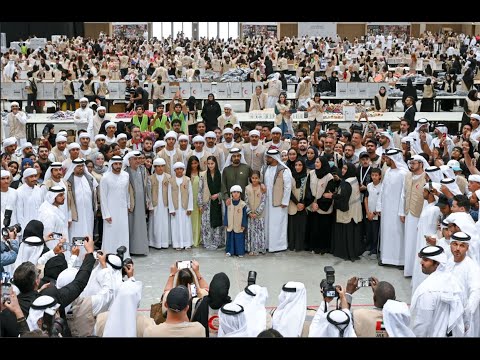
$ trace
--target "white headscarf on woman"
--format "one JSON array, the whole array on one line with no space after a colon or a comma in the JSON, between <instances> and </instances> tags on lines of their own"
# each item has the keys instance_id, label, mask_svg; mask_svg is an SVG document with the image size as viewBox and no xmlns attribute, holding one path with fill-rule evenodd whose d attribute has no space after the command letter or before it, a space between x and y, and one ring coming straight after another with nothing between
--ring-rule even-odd
<instances>
[{"instance_id":1,"label":"white headscarf on woman","mask_svg":"<svg viewBox=\"0 0 480 360\"><path fill-rule=\"evenodd\" d=\"M353 327L351 312L347 309L341 309L332 310L327 313L323 311L322 305L317 311L309 329L309 337L357 337Z\"/></svg>"},{"instance_id":2,"label":"white headscarf on woman","mask_svg":"<svg viewBox=\"0 0 480 360\"><path fill-rule=\"evenodd\" d=\"M262 331L266 329L266 320L267 312L265 306L266 301L268 297L268 291L266 287L262 287L258 285L254 284L247 287L236 296L234 303L241 305L244 308L247 325L248 337L255 337Z\"/></svg>"},{"instance_id":3,"label":"white headscarf on woman","mask_svg":"<svg viewBox=\"0 0 480 360\"><path fill-rule=\"evenodd\" d=\"M280 332L285 337L300 337L302 332L304 322L306 313L306 292L305 285L300 282L288 282L283 286L279 296L279 304L274 313L272 319L272 328Z\"/></svg>"},{"instance_id":4,"label":"white headscarf on woman","mask_svg":"<svg viewBox=\"0 0 480 360\"><path fill-rule=\"evenodd\" d=\"M110 308L103 333L103 337L137 337L137 311L142 295L142 282L129 280L124 282L123 282L118 290L118 296L116 296Z\"/></svg>"},{"instance_id":5,"label":"white headscarf on woman","mask_svg":"<svg viewBox=\"0 0 480 360\"><path fill-rule=\"evenodd\" d=\"M383 320L387 333L389 337L415 337L415 335L410 328L410 312L408 307L406 303L394 300L387 300L382 310L383 314Z\"/></svg>"},{"instance_id":6,"label":"white headscarf on woman","mask_svg":"<svg viewBox=\"0 0 480 360\"><path fill-rule=\"evenodd\" d=\"M23 240L23 241L20 245L16 260L14 264L14 270L23 263L28 261L35 265L37 264L38 260L41 256L44 248L44 240L35 236L31 236Z\"/></svg>"},{"instance_id":7,"label":"white headscarf on woman","mask_svg":"<svg viewBox=\"0 0 480 360\"><path fill-rule=\"evenodd\" d=\"M218 337L244 337L248 336L247 322L243 306L240 305L233 302L223 305L218 313L219 318L219 322Z\"/></svg>"}]
</instances>

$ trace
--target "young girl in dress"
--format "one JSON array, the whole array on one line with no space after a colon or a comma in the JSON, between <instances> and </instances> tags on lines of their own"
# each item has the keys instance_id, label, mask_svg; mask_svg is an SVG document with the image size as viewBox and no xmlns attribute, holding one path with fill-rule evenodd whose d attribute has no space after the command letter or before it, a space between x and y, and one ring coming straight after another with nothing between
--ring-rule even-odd
<instances>
[{"instance_id":1,"label":"young girl in dress","mask_svg":"<svg viewBox=\"0 0 480 360\"><path fill-rule=\"evenodd\" d=\"M251 172L250 181L252 183L245 187L245 199L248 217L247 238L246 248L250 255L257 255L260 253L266 254L265 226L264 217L264 211L266 200L266 194L261 191L260 182L260 172L256 170Z\"/></svg>"}]
</instances>

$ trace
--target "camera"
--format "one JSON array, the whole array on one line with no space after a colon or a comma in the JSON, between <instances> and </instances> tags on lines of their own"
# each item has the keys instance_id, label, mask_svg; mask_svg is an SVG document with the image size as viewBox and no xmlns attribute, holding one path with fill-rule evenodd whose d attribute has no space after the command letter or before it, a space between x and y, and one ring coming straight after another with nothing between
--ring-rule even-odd
<instances>
[{"instance_id":1,"label":"camera","mask_svg":"<svg viewBox=\"0 0 480 360\"><path fill-rule=\"evenodd\" d=\"M62 234L60 233L53 232L52 235L54 240L61 240L62 236Z\"/></svg>"},{"instance_id":2,"label":"camera","mask_svg":"<svg viewBox=\"0 0 480 360\"><path fill-rule=\"evenodd\" d=\"M11 209L6 209L4 215L4 222L3 220L4 227L2 230L2 235L4 238L8 238L9 234L9 232L11 232L15 230L17 234L21 232L22 230L21 225L18 223L14 225L10 226L12 211Z\"/></svg>"},{"instance_id":3,"label":"camera","mask_svg":"<svg viewBox=\"0 0 480 360\"><path fill-rule=\"evenodd\" d=\"M127 265L132 265L133 267L133 260L130 258L128 258L123 261L122 272L122 276L127 276L127 272L126 271Z\"/></svg>"},{"instance_id":4,"label":"camera","mask_svg":"<svg viewBox=\"0 0 480 360\"><path fill-rule=\"evenodd\" d=\"M82 246L84 245L84 241L88 241L89 240L85 237L73 237L72 240L73 245L76 246Z\"/></svg>"},{"instance_id":5,"label":"camera","mask_svg":"<svg viewBox=\"0 0 480 360\"><path fill-rule=\"evenodd\" d=\"M256 284L257 271L249 271L247 281L247 286L253 285Z\"/></svg>"},{"instance_id":6,"label":"camera","mask_svg":"<svg viewBox=\"0 0 480 360\"><path fill-rule=\"evenodd\" d=\"M369 287L371 286L371 282L372 278L358 278L358 287Z\"/></svg>"},{"instance_id":7,"label":"camera","mask_svg":"<svg viewBox=\"0 0 480 360\"><path fill-rule=\"evenodd\" d=\"M117 256L119 256L122 260L123 262L124 255L127 251L126 247L124 246L119 246L121 247L117 248L116 253L117 251Z\"/></svg>"},{"instance_id":8,"label":"camera","mask_svg":"<svg viewBox=\"0 0 480 360\"><path fill-rule=\"evenodd\" d=\"M50 337L62 337L62 334L65 328L65 320L61 318L56 318L55 315L57 311L61 304L57 304L54 308L49 308L45 310L43 315L42 322L42 331L46 332Z\"/></svg>"},{"instance_id":9,"label":"camera","mask_svg":"<svg viewBox=\"0 0 480 360\"><path fill-rule=\"evenodd\" d=\"M335 271L333 267L331 266L326 266L324 267L324 271L326 274L326 279L323 279L320 284L320 287L322 290L323 297L338 297L338 293L335 288L336 286L334 285L335 279Z\"/></svg>"},{"instance_id":10,"label":"camera","mask_svg":"<svg viewBox=\"0 0 480 360\"><path fill-rule=\"evenodd\" d=\"M2 272L2 276L1 293L2 294L1 298L1 302L4 303L8 301L10 301L10 290L11 286L10 281L10 274L7 272Z\"/></svg>"},{"instance_id":11,"label":"camera","mask_svg":"<svg viewBox=\"0 0 480 360\"><path fill-rule=\"evenodd\" d=\"M177 263L176 264L178 269L191 268L192 266L192 261L177 261Z\"/></svg>"}]
</instances>

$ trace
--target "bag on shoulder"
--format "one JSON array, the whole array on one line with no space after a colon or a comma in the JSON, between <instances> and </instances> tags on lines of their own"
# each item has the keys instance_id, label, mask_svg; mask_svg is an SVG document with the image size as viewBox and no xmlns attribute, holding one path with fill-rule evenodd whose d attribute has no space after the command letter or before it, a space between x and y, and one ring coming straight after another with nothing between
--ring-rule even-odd
<instances>
[{"instance_id":1,"label":"bag on shoulder","mask_svg":"<svg viewBox=\"0 0 480 360\"><path fill-rule=\"evenodd\" d=\"M161 323L165 322L166 319L165 318L162 307L162 301L158 302L160 303L153 304L151 305L150 316L155 322L158 326Z\"/></svg>"}]
</instances>

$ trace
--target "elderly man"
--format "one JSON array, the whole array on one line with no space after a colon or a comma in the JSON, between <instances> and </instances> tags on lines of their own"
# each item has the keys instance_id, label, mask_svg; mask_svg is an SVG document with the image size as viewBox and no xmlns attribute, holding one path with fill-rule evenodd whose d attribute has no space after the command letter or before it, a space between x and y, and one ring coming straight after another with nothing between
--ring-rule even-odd
<instances>
[{"instance_id":1,"label":"elderly man","mask_svg":"<svg viewBox=\"0 0 480 360\"><path fill-rule=\"evenodd\" d=\"M66 189L57 185L50 187L50 188L45 195L45 199L39 209L38 220L44 224L44 236L53 233L61 234L61 237L68 238L68 219L64 211L60 208L63 204L64 206ZM55 239L46 243L49 249L53 249L58 243L60 238L53 237Z\"/></svg>"},{"instance_id":2,"label":"elderly man","mask_svg":"<svg viewBox=\"0 0 480 360\"><path fill-rule=\"evenodd\" d=\"M135 125L134 124L131 128L132 139L131 137L131 139L127 141L126 147L133 150L142 151L143 149L143 139L141 135L141 131L139 126Z\"/></svg>"},{"instance_id":3,"label":"elderly man","mask_svg":"<svg viewBox=\"0 0 480 360\"><path fill-rule=\"evenodd\" d=\"M148 240L146 218L146 210L149 206L149 195L147 190L149 185L149 180L144 167L140 166L140 162L139 158L141 154L138 150L129 153L124 157L123 162L125 169L129 176L129 184L130 204L128 218L130 241L129 249L131 254L144 255L148 255Z\"/></svg>"},{"instance_id":4,"label":"elderly man","mask_svg":"<svg viewBox=\"0 0 480 360\"><path fill-rule=\"evenodd\" d=\"M52 148L48 158L51 162L62 162L66 159L68 154L66 149L67 145L67 139L66 137L61 135L57 135L56 138L56 146Z\"/></svg>"},{"instance_id":5,"label":"elderly man","mask_svg":"<svg viewBox=\"0 0 480 360\"><path fill-rule=\"evenodd\" d=\"M26 127L27 119L26 115L22 110L20 112L19 103L15 101L11 103L11 112L7 116L5 124L9 126L10 136L15 138L20 146L27 142L26 135Z\"/></svg>"},{"instance_id":6,"label":"elderly man","mask_svg":"<svg viewBox=\"0 0 480 360\"><path fill-rule=\"evenodd\" d=\"M250 142L242 145L243 149L244 156L247 164L249 165L252 170L260 171L263 166L264 166L265 162L264 154L267 148L259 142L260 138L260 132L257 130L251 130L249 133Z\"/></svg>"},{"instance_id":7,"label":"elderly man","mask_svg":"<svg viewBox=\"0 0 480 360\"><path fill-rule=\"evenodd\" d=\"M458 336L462 337L464 334L464 305L467 303L462 294L463 290L459 282L450 271L446 271L447 258L443 248L436 246L426 246L420 251L418 255L421 259L422 273L429 275L419 286L413 294L411 302L412 324L413 333L418 337L439 337Z\"/></svg>"},{"instance_id":8,"label":"elderly man","mask_svg":"<svg viewBox=\"0 0 480 360\"><path fill-rule=\"evenodd\" d=\"M109 170L104 174L100 183L100 200L103 222L102 250L106 253L116 253L116 249L124 245L127 249L127 253L124 257L128 256L129 241L128 238L129 230L128 225L128 209L130 205L130 198L128 190L129 186L129 174L121 169L123 160L120 156L113 156L109 163Z\"/></svg>"},{"instance_id":9,"label":"elderly man","mask_svg":"<svg viewBox=\"0 0 480 360\"><path fill-rule=\"evenodd\" d=\"M245 161L242 153L239 148L232 148L228 156L224 167L222 171L222 190L223 198L227 206L229 206L231 202L230 194L230 190L232 186L237 185L241 186L242 190L241 196L244 200L245 188L248 184L248 180L251 169L250 168Z\"/></svg>"},{"instance_id":10,"label":"elderly man","mask_svg":"<svg viewBox=\"0 0 480 360\"><path fill-rule=\"evenodd\" d=\"M176 147L177 135L174 131L169 131L164 138L166 144L165 148L160 151L156 156L156 158L162 158L165 162L165 172L172 176L173 166L177 161L183 161L182 155L179 149Z\"/></svg>"},{"instance_id":11,"label":"elderly man","mask_svg":"<svg viewBox=\"0 0 480 360\"><path fill-rule=\"evenodd\" d=\"M280 151L272 149L265 152L266 162L266 166L263 167L261 173L267 192L267 203L265 209L265 223L267 246L270 252L282 251L287 249L287 234L288 212L287 207L289 203L292 184L292 175L290 170L281 160Z\"/></svg>"},{"instance_id":12,"label":"elderly man","mask_svg":"<svg viewBox=\"0 0 480 360\"><path fill-rule=\"evenodd\" d=\"M23 230L30 220L37 219L38 215L38 211L44 199L43 192L37 185L37 170L34 168L27 168L23 173L23 184L17 189L17 200L16 204L17 216L17 220Z\"/></svg>"},{"instance_id":13,"label":"elderly man","mask_svg":"<svg viewBox=\"0 0 480 360\"><path fill-rule=\"evenodd\" d=\"M74 122L78 131L79 130L92 129L93 125L93 110L88 107L88 98L84 97L80 99L80 108L75 110L74 118ZM93 136L92 132L89 134Z\"/></svg>"},{"instance_id":14,"label":"elderly man","mask_svg":"<svg viewBox=\"0 0 480 360\"><path fill-rule=\"evenodd\" d=\"M224 107L224 114L218 117L218 125L222 130L227 127L233 128L233 125L237 124L238 122L237 118L235 114L233 114L232 106L229 104L225 104Z\"/></svg>"}]
</instances>

